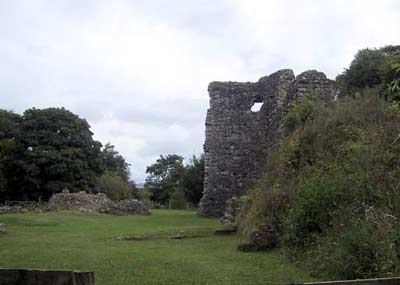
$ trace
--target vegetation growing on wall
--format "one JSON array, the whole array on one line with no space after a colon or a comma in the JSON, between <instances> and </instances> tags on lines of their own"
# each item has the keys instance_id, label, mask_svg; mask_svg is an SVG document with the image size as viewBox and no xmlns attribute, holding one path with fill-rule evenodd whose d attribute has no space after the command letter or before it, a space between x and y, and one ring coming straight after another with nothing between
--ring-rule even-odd
<instances>
[{"instance_id":1,"label":"vegetation growing on wall","mask_svg":"<svg viewBox=\"0 0 400 285\"><path fill-rule=\"evenodd\" d=\"M315 274L333 278L344 278L349 279L392 275L400 271L400 223L400 110L398 106L397 97L386 93L389 83L398 80L395 63L392 65L393 77L382 77L376 82L373 76L362 76L382 69L381 62L398 60L398 50L394 48L386 48L386 54L383 61L378 53L384 50L367 50L359 52L351 66L338 80L345 80L348 93L343 93L340 100L324 103L314 96L309 96L293 106L285 118L284 135L278 149L266 166L265 175L251 193L251 199L244 208L239 224L243 238L243 244L252 244L252 233L266 225L273 230L279 245L291 260L301 260L311 268ZM246 248L258 249L254 245ZM269 248L263 243L262 249Z\"/></svg>"}]
</instances>

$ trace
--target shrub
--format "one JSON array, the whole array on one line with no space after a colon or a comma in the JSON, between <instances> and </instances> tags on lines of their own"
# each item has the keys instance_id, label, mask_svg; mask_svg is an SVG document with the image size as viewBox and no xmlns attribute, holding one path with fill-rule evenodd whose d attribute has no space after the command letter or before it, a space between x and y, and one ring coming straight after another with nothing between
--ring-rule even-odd
<instances>
[{"instance_id":1,"label":"shrub","mask_svg":"<svg viewBox=\"0 0 400 285\"><path fill-rule=\"evenodd\" d=\"M353 221L349 228L343 234L339 235L335 243L331 243L329 248L325 247L326 253L321 252L318 260L319 264L313 264L319 269L318 274L322 272L326 275L335 276L341 279L355 279L380 277L393 275L398 259L390 246L391 242L387 235L383 240L377 238L372 225L365 221Z\"/></svg>"},{"instance_id":2,"label":"shrub","mask_svg":"<svg viewBox=\"0 0 400 285\"><path fill-rule=\"evenodd\" d=\"M117 201L125 199L128 199L132 197L132 191L131 187L128 182L124 180L121 176L113 175L107 173L98 178L97 185L98 191L105 194L112 200Z\"/></svg>"},{"instance_id":3,"label":"shrub","mask_svg":"<svg viewBox=\"0 0 400 285\"><path fill-rule=\"evenodd\" d=\"M269 224L265 225L261 225L258 229L253 231L250 235L250 243L243 243L239 245L239 250L244 251L253 251L268 250L274 248L279 244L279 240L278 236L277 231L273 225Z\"/></svg>"},{"instance_id":4,"label":"shrub","mask_svg":"<svg viewBox=\"0 0 400 285\"><path fill-rule=\"evenodd\" d=\"M146 207L150 208L154 208L154 204L151 200L151 197L152 193L147 189L140 189L142 190L138 191L138 195L140 199Z\"/></svg>"},{"instance_id":5,"label":"shrub","mask_svg":"<svg viewBox=\"0 0 400 285\"><path fill-rule=\"evenodd\" d=\"M308 245L316 239L319 235L323 233L325 229L331 226L333 212L337 205L337 197L338 193L336 188L318 177L315 177L302 182L299 186L298 194L296 195L295 208L291 208L288 214L287 220L285 222L285 229L284 240L286 245L290 247L301 247Z\"/></svg>"},{"instance_id":6,"label":"shrub","mask_svg":"<svg viewBox=\"0 0 400 285\"><path fill-rule=\"evenodd\" d=\"M310 94L304 98L303 98L301 102L294 103L291 108L290 112L285 116L284 121L284 129L287 134L292 133L295 129L304 125L304 123L312 119L318 112L322 103L319 99L318 92L314 94Z\"/></svg>"},{"instance_id":7,"label":"shrub","mask_svg":"<svg viewBox=\"0 0 400 285\"><path fill-rule=\"evenodd\" d=\"M184 192L180 190L175 190L171 195L169 203L170 208L175 209L186 209L186 203L185 196Z\"/></svg>"},{"instance_id":8,"label":"shrub","mask_svg":"<svg viewBox=\"0 0 400 285\"><path fill-rule=\"evenodd\" d=\"M245 200L242 209L237 218L237 224L241 239L242 246L238 248L246 251L250 250L252 251L263 250L267 248L271 248L279 244L280 240L279 235L276 237L276 241L270 246L266 246L260 241L253 245L251 235L265 226L273 227L275 232L279 233L281 229L282 219L289 206L289 193L280 189L281 185L273 182L274 176L265 176L252 191L249 196Z\"/></svg>"}]
</instances>

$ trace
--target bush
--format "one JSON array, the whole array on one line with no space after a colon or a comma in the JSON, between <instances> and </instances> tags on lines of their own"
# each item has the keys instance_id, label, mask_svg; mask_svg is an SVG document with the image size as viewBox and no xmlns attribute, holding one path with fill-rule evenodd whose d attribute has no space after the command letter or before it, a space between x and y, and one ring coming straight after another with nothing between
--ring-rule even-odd
<instances>
[{"instance_id":1,"label":"bush","mask_svg":"<svg viewBox=\"0 0 400 285\"><path fill-rule=\"evenodd\" d=\"M337 207L338 198L336 197L339 193L335 187L318 177L314 177L305 181L300 184L294 203L296 207L290 209L285 224L284 241L287 246L292 247L303 247L312 243L320 235L326 231L324 230L331 226L333 213Z\"/></svg>"},{"instance_id":2,"label":"bush","mask_svg":"<svg viewBox=\"0 0 400 285\"><path fill-rule=\"evenodd\" d=\"M244 204L239 214L236 219L241 241L240 249L246 251L254 251L272 248L278 245L280 241L279 235L275 237L275 242L271 243L267 241L263 242L259 240L254 244L253 234L266 226L272 227L278 234L281 230L282 218L287 210L289 205L289 199L288 194L281 190L277 184L270 188L268 187L274 183L267 180L273 180L271 176L267 176L258 183L257 187L253 189L249 196L244 200Z\"/></svg>"},{"instance_id":3,"label":"bush","mask_svg":"<svg viewBox=\"0 0 400 285\"><path fill-rule=\"evenodd\" d=\"M176 191L172 193L170 199L169 204L170 208L175 209L185 209L187 208L186 203L185 196L184 192L180 190L176 190Z\"/></svg>"},{"instance_id":4,"label":"bush","mask_svg":"<svg viewBox=\"0 0 400 285\"><path fill-rule=\"evenodd\" d=\"M390 235L386 231L386 236L378 238L373 225L367 221L355 220L345 232L338 235L336 241L323 244L324 248L318 253L316 262L313 265L318 275L334 276L341 279L354 279L371 278L388 276L392 276L396 270L398 262L398 258L391 247Z\"/></svg>"},{"instance_id":5,"label":"bush","mask_svg":"<svg viewBox=\"0 0 400 285\"><path fill-rule=\"evenodd\" d=\"M319 99L318 92L317 93L308 95L299 102L293 104L289 113L285 116L284 121L284 129L287 134L291 133L297 128L304 125L304 123L312 119L318 112L320 108L322 103Z\"/></svg>"},{"instance_id":6,"label":"bush","mask_svg":"<svg viewBox=\"0 0 400 285\"><path fill-rule=\"evenodd\" d=\"M277 232L273 225L269 224L270 225L261 225L258 229L253 231L250 236L250 243L243 243L239 245L239 250L244 251L253 251L268 250L276 247L279 243Z\"/></svg>"},{"instance_id":7,"label":"bush","mask_svg":"<svg viewBox=\"0 0 400 285\"><path fill-rule=\"evenodd\" d=\"M132 189L129 183L122 178L121 176L113 175L107 173L98 178L97 185L98 191L107 195L111 200L116 201L122 200L124 199L128 199L132 197Z\"/></svg>"},{"instance_id":8,"label":"bush","mask_svg":"<svg viewBox=\"0 0 400 285\"><path fill-rule=\"evenodd\" d=\"M140 199L146 207L150 208L154 208L154 203L150 200L152 193L147 189L140 189L142 190L138 190L138 199Z\"/></svg>"}]
</instances>

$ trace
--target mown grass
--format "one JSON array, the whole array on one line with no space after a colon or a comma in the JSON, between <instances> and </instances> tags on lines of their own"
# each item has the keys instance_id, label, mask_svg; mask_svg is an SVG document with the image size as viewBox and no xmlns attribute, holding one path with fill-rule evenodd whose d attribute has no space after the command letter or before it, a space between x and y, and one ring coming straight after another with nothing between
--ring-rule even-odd
<instances>
[{"instance_id":1,"label":"mown grass","mask_svg":"<svg viewBox=\"0 0 400 285\"><path fill-rule=\"evenodd\" d=\"M307 274L286 261L278 252L260 253L245 253L237 251L238 239L234 236L217 236L211 235L185 239L169 239L169 233L186 232L194 233L197 229L201 233L222 227L217 219L200 219L191 211L157 210L150 216L129 216L119 217L101 214L57 213L4 215L0 216L0 223L6 223L8 233L0 237L0 267L35 268L89 270L95 270L97 284L200 284L272 284L276 282L289 283L293 281L312 280ZM156 236L167 237L140 241L119 240L115 237L136 236Z\"/></svg>"}]
</instances>

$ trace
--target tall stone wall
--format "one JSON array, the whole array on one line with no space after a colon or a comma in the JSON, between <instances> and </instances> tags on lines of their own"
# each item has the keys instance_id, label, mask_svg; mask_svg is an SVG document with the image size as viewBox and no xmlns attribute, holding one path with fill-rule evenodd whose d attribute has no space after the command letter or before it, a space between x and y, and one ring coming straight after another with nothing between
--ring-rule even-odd
<instances>
[{"instance_id":1,"label":"tall stone wall","mask_svg":"<svg viewBox=\"0 0 400 285\"><path fill-rule=\"evenodd\" d=\"M245 194L261 175L262 169L269 152L279 140L283 118L291 102L298 100L314 90L319 90L321 95L326 98L334 98L333 81L326 78L324 74L314 70L305 72L295 77L292 70L284 69L267 76L263 77L256 83L220 82L213 82L209 84L210 107L207 113L206 124L206 138L204 146L205 156L205 176L203 197L200 203L199 216L222 216L226 202L231 197ZM250 111L254 103L264 103L258 112Z\"/></svg>"}]
</instances>

